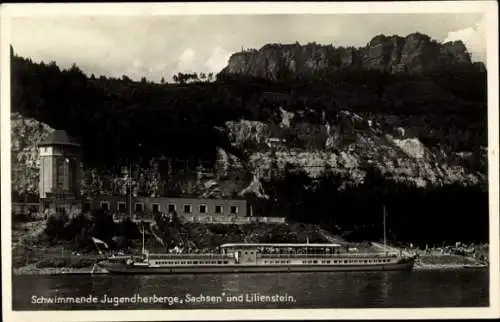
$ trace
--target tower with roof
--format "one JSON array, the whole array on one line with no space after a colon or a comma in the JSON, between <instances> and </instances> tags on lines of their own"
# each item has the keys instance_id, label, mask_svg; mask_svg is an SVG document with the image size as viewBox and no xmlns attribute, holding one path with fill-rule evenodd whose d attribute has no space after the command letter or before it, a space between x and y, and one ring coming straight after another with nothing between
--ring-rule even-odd
<instances>
[{"instance_id":1,"label":"tower with roof","mask_svg":"<svg viewBox=\"0 0 500 322\"><path fill-rule=\"evenodd\" d=\"M39 194L42 209L52 208L56 210L63 208L68 212L71 207L79 204L80 190L80 145L75 141L63 130L54 130L48 137L38 144L40 165Z\"/></svg>"}]
</instances>

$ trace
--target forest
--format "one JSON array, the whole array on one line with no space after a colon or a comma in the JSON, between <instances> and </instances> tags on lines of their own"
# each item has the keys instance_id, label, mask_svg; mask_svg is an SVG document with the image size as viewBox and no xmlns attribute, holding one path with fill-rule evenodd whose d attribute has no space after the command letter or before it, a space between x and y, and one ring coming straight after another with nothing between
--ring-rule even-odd
<instances>
[{"instance_id":1,"label":"forest","mask_svg":"<svg viewBox=\"0 0 500 322\"><path fill-rule=\"evenodd\" d=\"M12 54L12 111L41 121L56 129L64 129L82 144L85 164L90 167L109 167L142 156L137 162L148 162L149 158L161 156L214 162L215 145L232 151L227 138L213 128L231 120L246 119L267 122L279 116L278 104L290 112L305 111L302 122L318 123L324 111L328 120L334 122L335 113L343 109L374 119L383 124L403 126L428 146L438 146L446 151L475 151L487 144L486 72L471 64L429 75L392 75L374 70L321 71L316 75L289 75L274 82L263 79L219 74L214 82L211 77L188 74L176 75L177 83L152 83L143 78L140 82L131 81L126 75L119 79L85 74L75 65L63 71L54 62L38 63ZM262 95L269 92L286 94L290 99L278 102L271 96Z\"/></svg>"},{"instance_id":2,"label":"forest","mask_svg":"<svg viewBox=\"0 0 500 322\"><path fill-rule=\"evenodd\" d=\"M475 65L464 65L426 75L389 74L372 70L322 71L314 75L283 75L277 81L230 75L177 75L174 83L154 83L147 80L133 81L125 75L121 78L87 75L75 65L64 71L53 62L39 63L15 55L12 49L12 110L45 123L56 129L64 129L82 144L84 165L118 172L121 165L132 160L147 167L151 158L162 156L192 161L214 162L216 145L232 151L228 138L214 129L230 120L246 119L267 122L279 116L279 105L289 111L304 111L303 120L312 123L320 122L323 111L329 121L335 122L335 114L341 110L348 110L371 118L389 126L402 125L429 147L439 147L447 152L476 151L487 145L487 117L486 72ZM321 224L333 231L337 229L354 239L380 236L383 210L385 206L390 238L439 242L444 240L488 241L488 193L479 187L456 185L421 188L402 183L394 183L372 169L368 169L369 174L363 185L338 189L343 178L326 173L319 180L313 180L300 171L294 171L264 184L273 201L254 200L262 213L285 215L292 220ZM283 93L290 99L278 101L263 93Z\"/></svg>"}]
</instances>

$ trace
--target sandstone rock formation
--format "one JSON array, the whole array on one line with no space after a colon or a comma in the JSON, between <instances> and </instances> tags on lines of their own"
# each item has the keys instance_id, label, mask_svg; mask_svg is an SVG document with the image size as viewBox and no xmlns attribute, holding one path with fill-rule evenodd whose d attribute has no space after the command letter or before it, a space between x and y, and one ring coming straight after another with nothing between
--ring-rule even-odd
<instances>
[{"instance_id":1,"label":"sandstone rock formation","mask_svg":"<svg viewBox=\"0 0 500 322\"><path fill-rule=\"evenodd\" d=\"M302 46L298 43L286 45L274 44L268 44L257 50L248 50L231 55L227 66L222 70L220 74L236 74L266 78L274 80L293 74L300 74L327 69L335 70L349 68L376 69L392 73L403 72L419 74L442 68L459 64L472 64L470 56L463 42L459 41L439 43L424 34L412 33L404 37L379 35L375 37L364 46L359 48L349 47L335 47L331 45L320 45L313 42Z\"/></svg>"}]
</instances>

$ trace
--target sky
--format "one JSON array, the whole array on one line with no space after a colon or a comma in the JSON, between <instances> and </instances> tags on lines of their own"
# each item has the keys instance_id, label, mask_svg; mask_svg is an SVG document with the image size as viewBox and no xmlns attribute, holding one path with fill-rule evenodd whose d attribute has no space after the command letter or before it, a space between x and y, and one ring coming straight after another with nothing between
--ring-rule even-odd
<instances>
[{"instance_id":1,"label":"sky","mask_svg":"<svg viewBox=\"0 0 500 322\"><path fill-rule=\"evenodd\" d=\"M481 13L457 13L453 14L390 14L258 15L118 16L36 17L17 17L11 19L11 42L16 54L36 61L55 62L64 69L75 63L88 75L120 77L124 74L135 80L145 77L158 83L163 76L168 82L177 72L212 72L216 74L226 65L231 54L245 48L259 48L268 43L305 43L332 44L336 46L363 46L378 34L405 36L414 32L423 33L440 42L459 40L464 42L474 61L485 61L486 41L484 18Z\"/></svg>"}]
</instances>

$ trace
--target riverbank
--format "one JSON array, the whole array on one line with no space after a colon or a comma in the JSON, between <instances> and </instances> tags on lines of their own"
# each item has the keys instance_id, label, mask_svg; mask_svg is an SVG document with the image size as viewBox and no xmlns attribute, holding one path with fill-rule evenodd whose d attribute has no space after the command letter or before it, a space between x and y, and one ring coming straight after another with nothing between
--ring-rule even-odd
<instances>
[{"instance_id":1,"label":"riverbank","mask_svg":"<svg viewBox=\"0 0 500 322\"><path fill-rule=\"evenodd\" d=\"M202 253L216 251L215 245L219 245L227 242L284 242L295 243L308 241L312 243L317 242L337 243L347 246L348 251L354 253L374 253L385 251L410 255L416 252L420 255L415 265L415 269L437 270L442 269L460 269L468 265L480 264L483 263L469 256L462 256L436 252L427 255L421 251L415 250L408 251L402 248L394 247L375 242L349 242L314 225L297 224L265 225L256 225L245 227L226 225L214 225L194 224L184 225L186 232L196 244L204 247L199 249ZM18 225L13 231L12 265L14 275L53 275L76 274L90 274L100 257L96 251L76 252L73 245L69 243L51 244L43 243L39 236L44 227L43 222L36 222ZM149 247L154 245L155 239L147 235L148 249L153 252L165 252L165 249L156 249ZM102 273L97 270L93 273ZM484 253L487 254L487 247ZM135 247L131 249L139 249Z\"/></svg>"},{"instance_id":2,"label":"riverbank","mask_svg":"<svg viewBox=\"0 0 500 322\"><path fill-rule=\"evenodd\" d=\"M414 270L434 270L467 269L474 265L482 264L481 262L474 259L475 258L453 255L424 255L419 257L414 267ZM35 263L19 267L13 269L13 275L56 275L79 274L105 274L106 272L99 268L94 268L94 264L81 267L71 267L71 265L61 267L48 267L43 264ZM90 258L84 258L85 261L90 261Z\"/></svg>"},{"instance_id":3,"label":"riverbank","mask_svg":"<svg viewBox=\"0 0 500 322\"><path fill-rule=\"evenodd\" d=\"M24 267L13 268L13 275L55 275L78 274L91 274L92 270L92 267L84 267L80 268L68 267L45 267L41 268L34 264L23 266Z\"/></svg>"}]
</instances>

